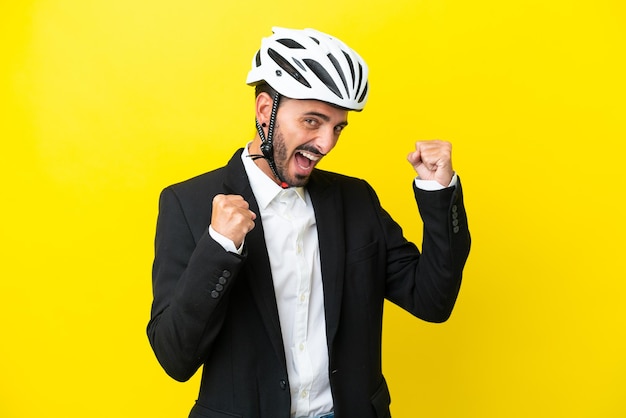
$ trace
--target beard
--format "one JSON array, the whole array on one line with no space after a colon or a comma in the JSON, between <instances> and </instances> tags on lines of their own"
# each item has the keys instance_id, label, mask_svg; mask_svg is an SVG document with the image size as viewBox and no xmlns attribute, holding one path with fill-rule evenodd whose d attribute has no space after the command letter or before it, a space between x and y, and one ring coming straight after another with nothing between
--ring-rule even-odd
<instances>
[{"instance_id":1,"label":"beard","mask_svg":"<svg viewBox=\"0 0 626 418\"><path fill-rule=\"evenodd\" d=\"M277 173L279 174L280 178L279 180L285 181L290 187L303 187L309 182L309 176L294 174L296 175L290 175L288 169L288 151L284 140L284 136L279 131L277 125L273 144L274 160ZM311 147L302 146L297 149L300 149L319 154L319 152Z\"/></svg>"}]
</instances>

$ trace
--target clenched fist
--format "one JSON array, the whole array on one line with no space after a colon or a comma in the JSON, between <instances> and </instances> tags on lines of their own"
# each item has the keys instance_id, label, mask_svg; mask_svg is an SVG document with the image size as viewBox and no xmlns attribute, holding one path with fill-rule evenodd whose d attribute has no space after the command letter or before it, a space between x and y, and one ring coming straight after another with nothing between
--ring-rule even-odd
<instances>
[{"instance_id":1,"label":"clenched fist","mask_svg":"<svg viewBox=\"0 0 626 418\"><path fill-rule=\"evenodd\" d=\"M256 214L249 210L249 204L241 195L229 195L219 194L214 197L212 206L213 206L211 222L211 226L216 232L233 241L236 248L240 247L247 233L251 231L255 226L254 221L256 218Z\"/></svg>"},{"instance_id":2,"label":"clenched fist","mask_svg":"<svg viewBox=\"0 0 626 418\"><path fill-rule=\"evenodd\" d=\"M421 180L435 180L444 187L448 187L454 174L452 166L451 155L452 146L449 142L437 140L419 141L415 144L415 151L411 152L407 158L409 162L414 168Z\"/></svg>"}]
</instances>

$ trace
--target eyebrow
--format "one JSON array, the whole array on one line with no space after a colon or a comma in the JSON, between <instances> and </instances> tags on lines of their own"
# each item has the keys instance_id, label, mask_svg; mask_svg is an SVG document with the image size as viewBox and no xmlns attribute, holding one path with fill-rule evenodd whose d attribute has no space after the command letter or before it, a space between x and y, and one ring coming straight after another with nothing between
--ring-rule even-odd
<instances>
[{"instance_id":1,"label":"eyebrow","mask_svg":"<svg viewBox=\"0 0 626 418\"><path fill-rule=\"evenodd\" d=\"M318 117L326 122L330 122L330 117L327 115L323 113L312 111L304 113L304 116L314 116ZM337 124L336 126L342 126L344 127L348 125L348 121L344 119L344 121Z\"/></svg>"}]
</instances>

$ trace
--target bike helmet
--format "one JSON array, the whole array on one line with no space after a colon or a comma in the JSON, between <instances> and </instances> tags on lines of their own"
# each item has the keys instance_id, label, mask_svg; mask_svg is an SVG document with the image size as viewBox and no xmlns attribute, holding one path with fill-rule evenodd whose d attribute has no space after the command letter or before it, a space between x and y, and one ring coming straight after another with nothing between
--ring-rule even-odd
<instances>
[{"instance_id":1,"label":"bike helmet","mask_svg":"<svg viewBox=\"0 0 626 418\"><path fill-rule=\"evenodd\" d=\"M361 111L364 107L368 96L368 67L362 58L354 51L338 39L313 29L296 30L277 27L272 27L273 35L262 40L261 45L252 62L252 68L247 75L247 84L254 85L266 82L278 93L288 98L319 100L349 110Z\"/></svg>"}]
</instances>

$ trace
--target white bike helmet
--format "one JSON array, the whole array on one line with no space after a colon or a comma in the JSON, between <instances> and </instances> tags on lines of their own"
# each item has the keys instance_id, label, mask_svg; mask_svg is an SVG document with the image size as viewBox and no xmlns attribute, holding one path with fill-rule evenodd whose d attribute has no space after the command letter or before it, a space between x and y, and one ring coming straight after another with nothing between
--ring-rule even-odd
<instances>
[{"instance_id":1,"label":"white bike helmet","mask_svg":"<svg viewBox=\"0 0 626 418\"><path fill-rule=\"evenodd\" d=\"M345 109L359 111L364 108L368 95L368 67L359 55L341 41L321 32L311 29L296 30L274 27L272 36L263 39L261 45L252 62L252 67L247 77L247 84L256 85L265 82L281 95L294 99L310 99L323 101Z\"/></svg>"}]
</instances>

